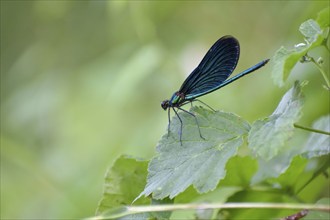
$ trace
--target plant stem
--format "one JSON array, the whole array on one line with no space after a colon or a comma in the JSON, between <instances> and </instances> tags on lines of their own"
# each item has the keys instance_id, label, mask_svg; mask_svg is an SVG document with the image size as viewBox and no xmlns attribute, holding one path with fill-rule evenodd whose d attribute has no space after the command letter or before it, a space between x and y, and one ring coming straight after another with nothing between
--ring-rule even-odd
<instances>
[{"instance_id":1,"label":"plant stem","mask_svg":"<svg viewBox=\"0 0 330 220\"><path fill-rule=\"evenodd\" d=\"M328 38L324 40L323 45L326 49L328 52L329 54L330 52L330 50L328 46L327 47L327 42L329 38Z\"/></svg>"},{"instance_id":2,"label":"plant stem","mask_svg":"<svg viewBox=\"0 0 330 220\"><path fill-rule=\"evenodd\" d=\"M319 167L319 168L308 181L297 190L296 194L298 194L311 182L318 176L324 172L328 167L329 165L328 166L328 161L326 161L323 165Z\"/></svg>"},{"instance_id":3,"label":"plant stem","mask_svg":"<svg viewBox=\"0 0 330 220\"><path fill-rule=\"evenodd\" d=\"M161 205L129 206L125 206L120 209L112 210L100 216L96 216L88 219L91 220L95 220L119 218L125 216L133 214L151 212L160 212L181 210L202 209L252 209L250 208L259 209L285 209L304 210L302 209L315 210L329 212L330 210L330 206L326 205L314 204L309 204L277 203L203 203L199 204L193 203L191 204L181 204Z\"/></svg>"},{"instance_id":4,"label":"plant stem","mask_svg":"<svg viewBox=\"0 0 330 220\"><path fill-rule=\"evenodd\" d=\"M328 90L329 88L330 90L330 82L327 76L327 75L321 67L319 63L315 61L316 60L312 57L311 56L311 61L314 63L321 73L323 77L326 82Z\"/></svg>"},{"instance_id":5,"label":"plant stem","mask_svg":"<svg viewBox=\"0 0 330 220\"><path fill-rule=\"evenodd\" d=\"M325 43L325 47L330 54L330 49L328 48L326 44Z\"/></svg>"},{"instance_id":6,"label":"plant stem","mask_svg":"<svg viewBox=\"0 0 330 220\"><path fill-rule=\"evenodd\" d=\"M299 128L305 130L317 133L328 135L330 135L330 132L320 130L308 127L303 126L296 124L294 124L295 129L296 128Z\"/></svg>"}]
</instances>

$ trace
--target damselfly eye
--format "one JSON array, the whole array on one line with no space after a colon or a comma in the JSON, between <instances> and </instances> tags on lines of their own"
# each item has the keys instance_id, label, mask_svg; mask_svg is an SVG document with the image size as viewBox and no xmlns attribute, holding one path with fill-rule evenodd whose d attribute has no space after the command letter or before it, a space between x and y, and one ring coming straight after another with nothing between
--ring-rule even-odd
<instances>
[{"instance_id":1,"label":"damselfly eye","mask_svg":"<svg viewBox=\"0 0 330 220\"><path fill-rule=\"evenodd\" d=\"M169 104L169 100L166 100L161 103L161 107L165 110L168 108Z\"/></svg>"}]
</instances>

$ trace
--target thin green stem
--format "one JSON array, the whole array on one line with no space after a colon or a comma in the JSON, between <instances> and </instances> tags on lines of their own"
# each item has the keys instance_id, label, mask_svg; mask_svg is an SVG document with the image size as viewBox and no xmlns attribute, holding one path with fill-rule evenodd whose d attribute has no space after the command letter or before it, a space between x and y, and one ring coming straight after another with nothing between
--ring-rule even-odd
<instances>
[{"instance_id":1,"label":"thin green stem","mask_svg":"<svg viewBox=\"0 0 330 220\"><path fill-rule=\"evenodd\" d=\"M326 44L324 44L325 47L328 52L329 54L330 52L330 50Z\"/></svg>"},{"instance_id":2,"label":"thin green stem","mask_svg":"<svg viewBox=\"0 0 330 220\"><path fill-rule=\"evenodd\" d=\"M316 210L321 211L330 212L330 205L311 204L279 203L203 203L199 204L195 203L190 204L178 204L160 205L138 206L124 206L120 208L115 210L111 210L99 216L88 218L90 220L115 219L129 215L134 214L150 212L161 212L182 210L215 209L276 209L286 209L301 210L305 209L310 210Z\"/></svg>"},{"instance_id":3,"label":"thin green stem","mask_svg":"<svg viewBox=\"0 0 330 220\"><path fill-rule=\"evenodd\" d=\"M330 52L330 50L327 44L327 42L329 38L328 38L324 40L322 45L325 47L328 52L329 54Z\"/></svg>"},{"instance_id":4,"label":"thin green stem","mask_svg":"<svg viewBox=\"0 0 330 220\"><path fill-rule=\"evenodd\" d=\"M299 190L297 190L296 194L298 194L311 182L318 176L324 172L328 167L329 165L328 166L328 161L326 161L323 165L319 167L319 168L306 183L299 188Z\"/></svg>"},{"instance_id":5,"label":"thin green stem","mask_svg":"<svg viewBox=\"0 0 330 220\"><path fill-rule=\"evenodd\" d=\"M312 57L311 56L311 61L314 63L321 73L323 77L326 82L328 90L329 88L330 90L330 82L328 78L326 73L325 72L321 67L319 63L315 61L316 60Z\"/></svg>"},{"instance_id":6,"label":"thin green stem","mask_svg":"<svg viewBox=\"0 0 330 220\"><path fill-rule=\"evenodd\" d=\"M320 130L308 127L303 126L296 124L293 125L295 126L293 127L298 128L309 131L316 133L324 134L326 135L330 135L330 132Z\"/></svg>"}]
</instances>

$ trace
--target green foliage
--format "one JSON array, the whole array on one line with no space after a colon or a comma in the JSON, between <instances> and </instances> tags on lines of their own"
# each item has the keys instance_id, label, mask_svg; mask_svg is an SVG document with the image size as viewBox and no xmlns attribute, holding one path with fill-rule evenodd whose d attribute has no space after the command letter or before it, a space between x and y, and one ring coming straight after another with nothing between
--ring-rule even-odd
<instances>
[{"instance_id":1,"label":"green foliage","mask_svg":"<svg viewBox=\"0 0 330 220\"><path fill-rule=\"evenodd\" d=\"M316 220L314 219L322 220L326 220L330 219L330 212L311 211L310 211L306 217L305 216L304 220ZM329 205L330 203L330 198L323 198L319 200L315 203L318 204L322 204Z\"/></svg>"},{"instance_id":2,"label":"green foliage","mask_svg":"<svg viewBox=\"0 0 330 220\"><path fill-rule=\"evenodd\" d=\"M214 112L200 107L191 107L190 112L196 116L203 139L199 134L198 127L195 118L185 112L179 112L179 116L182 120L182 145L180 140L181 123L177 116L172 117L169 134L164 134L157 146L155 155L149 162L147 170L147 161L137 161L131 158L120 157L109 171L106 178L105 192L98 208L99 218L110 218L121 217L135 219L238 219L249 218L262 219L281 218L292 215L294 211L286 209L288 203L314 203L321 198L319 195L322 189L313 189L313 184L329 182L320 174L329 172L330 115L323 116L314 122L311 128L305 127L298 124L301 119L306 97L301 89L309 83L296 81L284 95L271 115L255 121L251 125L245 120L234 114L221 111ZM300 60L304 62L311 61L317 66L328 85L328 80L320 62L316 63L314 58L306 54L318 46L325 46L329 36L329 8L320 11L316 20L311 19L301 24L299 30L304 36L306 43L298 45L292 51L282 47L275 53L273 60L273 76L275 84L282 86L296 63ZM282 209L216 209L199 209L192 211L187 211L183 214L174 210L181 203L193 203L198 202L202 204L255 202L262 203L276 203L283 204ZM135 206L140 204L149 205L150 209L146 211L132 212L129 205L133 202ZM329 216L319 211L310 211L309 217L322 219ZM174 209L166 209L166 206L156 206L159 204L173 204ZM329 204L328 198L320 200L319 204ZM153 207L160 208L158 213L153 212ZM121 206L127 206L120 209L112 209Z\"/></svg>"},{"instance_id":3,"label":"green foliage","mask_svg":"<svg viewBox=\"0 0 330 220\"><path fill-rule=\"evenodd\" d=\"M119 206L126 204L130 204L137 195L138 192L142 190L146 182L147 170L148 161L139 161L133 158L126 156L122 156L117 159L113 165L107 172L105 178L105 182L103 196L98 206L97 215L109 209L113 209ZM150 204L150 199L141 199L138 204Z\"/></svg>"},{"instance_id":4,"label":"green foliage","mask_svg":"<svg viewBox=\"0 0 330 220\"><path fill-rule=\"evenodd\" d=\"M236 156L231 158L227 163L226 168L228 171L228 173L231 172L235 173L235 175L226 175L226 177L220 182L220 186L222 187L227 186L237 186L243 188L249 188L249 187L251 183L251 179L255 173L258 169L258 165L256 160L249 156L241 157L243 156Z\"/></svg>"},{"instance_id":5,"label":"green foliage","mask_svg":"<svg viewBox=\"0 0 330 220\"><path fill-rule=\"evenodd\" d=\"M304 151L307 152L303 155L308 158L317 157L324 155L326 155L330 153L330 149L329 145L330 141L330 136L328 135L321 134L315 133L311 133L306 143ZM314 122L312 128L320 130L330 132L330 115L328 115L320 118Z\"/></svg>"},{"instance_id":6,"label":"green foliage","mask_svg":"<svg viewBox=\"0 0 330 220\"><path fill-rule=\"evenodd\" d=\"M301 116L301 112L303 105L303 97L300 84L296 82L293 88L290 89L283 97L281 101L276 109L273 114L266 118L255 122L253 124L249 134L249 146L255 154L259 156L265 160L269 160L276 156L280 152L285 149L288 140L293 136L294 130L294 124L299 120Z\"/></svg>"},{"instance_id":7,"label":"green foliage","mask_svg":"<svg viewBox=\"0 0 330 220\"><path fill-rule=\"evenodd\" d=\"M238 192L229 198L228 198L227 202L229 203L246 201L251 202L261 202L265 203L269 202L288 203L293 202L290 198L283 196L283 194L275 190L271 191L253 190L247 190ZM286 215L287 211L286 210L282 211L274 209L222 209L219 213L220 216L216 219L222 219L219 217L225 214L227 218L225 219L277 219Z\"/></svg>"},{"instance_id":8,"label":"green foliage","mask_svg":"<svg viewBox=\"0 0 330 220\"><path fill-rule=\"evenodd\" d=\"M330 7L326 8L320 11L318 14L316 21L322 29L327 28L325 27L329 27L330 23L330 17L329 12L330 14L330 8L328 8Z\"/></svg>"},{"instance_id":9,"label":"green foliage","mask_svg":"<svg viewBox=\"0 0 330 220\"><path fill-rule=\"evenodd\" d=\"M292 195L290 187L297 192L302 189L294 202L313 203L329 195L325 189L329 183L323 174L327 171L328 153L319 158L317 151L306 158L310 154L307 139L314 133L324 138L324 134L297 129L277 156L267 160L253 154L246 141L238 148L238 152L228 160L225 166L226 173L214 190L201 194L191 185L172 200L164 199L156 202L176 206L181 203L196 205L193 209L169 210L152 209L156 206L152 195L132 202L144 189L148 174L147 168L151 158L157 156L155 148L162 135L166 134L167 114L159 108L160 102L176 91L186 76L196 65L203 54L218 37L231 33L240 40L241 54L237 72L273 54L282 45L289 49L295 43L304 42L298 28L304 20L314 19L323 31L329 24L329 9L322 10L317 17L317 11L329 5L328 1L99 1L1 1L0 49L1 69L0 161L1 165L0 204L0 219L81 219L95 214L96 207L102 196L98 213L105 218L119 217L142 219L168 218L171 210L171 219L193 219L208 211L196 206L201 204L226 203L235 194L239 205L248 202L241 192L255 193L262 202L263 194L278 194L283 197ZM297 64L285 87L281 89L275 87L269 74L272 67L270 63L257 72L201 99L214 108L236 113L252 125L255 120L264 118L272 113L284 93L291 87L291 79L310 80L308 86L304 87L305 100L302 117L298 123L311 128L314 121L329 113L328 93L322 89L322 79L317 71L323 69L328 78L329 61L326 48L318 46L302 58L321 57L318 70L313 63ZM105 168L110 164L114 164L113 177L104 181ZM131 205L145 205L143 213L132 212ZM109 185L119 191L101 194L103 182L105 191ZM169 134L177 140L179 127L172 127L177 130ZM192 138L187 131L184 124L183 132L184 138ZM211 208L215 219L220 207ZM140 180L130 170L139 170ZM193 128L196 140L200 140L198 132ZM284 202L276 197L272 197L272 202ZM130 167L119 172L118 166ZM133 155L123 158L118 155ZM116 165L116 157L121 162ZM135 158L144 158L135 162ZM254 209L250 209L252 218ZM283 175L282 183L278 182ZM226 210L229 215L232 210Z\"/></svg>"},{"instance_id":10,"label":"green foliage","mask_svg":"<svg viewBox=\"0 0 330 220\"><path fill-rule=\"evenodd\" d=\"M147 196L153 193L153 198L162 199L168 196L173 198L192 184L199 193L203 193L214 190L220 180L226 175L225 166L228 160L232 157L236 155L238 147L242 145L243 141L243 136L246 135L249 129L249 124L237 116L233 114L222 112L214 112L200 108L193 108L192 111L196 116L201 128L201 132L206 140L201 139L197 133L198 128L193 117L184 113L179 113L184 125L183 142L182 147L178 139L177 129L180 128L180 123L176 116L173 119L171 125L173 125L170 136L164 135L157 148L158 154L149 164L149 172L147 184L144 190L141 194Z\"/></svg>"},{"instance_id":11,"label":"green foliage","mask_svg":"<svg viewBox=\"0 0 330 220\"><path fill-rule=\"evenodd\" d=\"M153 217L160 219L168 219L172 212L150 213L139 213L135 214L126 209L124 205L131 204L133 200L143 188L146 183L147 169L148 162L146 161L139 160L126 156L120 156L106 173L103 196L98 206L96 213L101 218L115 218L119 215L126 213L127 215L120 219L145 219ZM137 205L164 204L173 203L170 199L158 200L148 198L144 198L136 202Z\"/></svg>"},{"instance_id":12,"label":"green foliage","mask_svg":"<svg viewBox=\"0 0 330 220\"><path fill-rule=\"evenodd\" d=\"M283 46L277 51L272 59L273 65L274 65L272 73L273 78L275 84L279 86L283 86L285 81L288 77L291 71L298 61L302 60L305 55L314 48L326 43L329 35L329 12L330 8L326 8L320 12L316 20L310 19L305 22L301 24L299 30L303 35L305 39L305 43L300 43L295 45L294 49L287 49Z\"/></svg>"},{"instance_id":13,"label":"green foliage","mask_svg":"<svg viewBox=\"0 0 330 220\"><path fill-rule=\"evenodd\" d=\"M306 181L305 177L310 177L304 172L308 163L307 159L300 156L296 156L292 158L292 160L287 169L284 169L281 173L281 175L278 175L273 178L268 179L272 184L277 183L279 184L281 188L286 190L293 194L299 194L298 189L299 191L302 183L303 185Z\"/></svg>"},{"instance_id":14,"label":"green foliage","mask_svg":"<svg viewBox=\"0 0 330 220\"><path fill-rule=\"evenodd\" d=\"M258 162L259 168L251 180L251 183L254 184L270 179L278 178L281 174L285 173L288 168L295 167L293 161L292 161L294 154L291 152L284 152L269 160L265 160L261 158L258 158ZM298 161L302 164L299 164L299 167L304 167L305 164L304 161Z\"/></svg>"}]
</instances>

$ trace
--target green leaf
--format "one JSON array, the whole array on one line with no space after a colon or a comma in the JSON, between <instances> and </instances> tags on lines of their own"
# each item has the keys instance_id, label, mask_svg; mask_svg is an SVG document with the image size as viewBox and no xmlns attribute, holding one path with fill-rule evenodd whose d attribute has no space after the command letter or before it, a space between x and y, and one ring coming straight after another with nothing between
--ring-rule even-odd
<instances>
[{"instance_id":1,"label":"green leaf","mask_svg":"<svg viewBox=\"0 0 330 220\"><path fill-rule=\"evenodd\" d=\"M225 178L218 184L221 188L225 186L239 186L243 188L248 188L250 185L251 179L257 170L258 165L256 160L250 157L244 157L236 156L232 158L231 158L227 164L226 168L227 170L227 174Z\"/></svg>"},{"instance_id":2,"label":"green leaf","mask_svg":"<svg viewBox=\"0 0 330 220\"><path fill-rule=\"evenodd\" d=\"M273 64L272 75L275 84L279 86L283 86L291 71L298 61L300 61L302 57L306 55L310 50L323 44L324 40L328 37L329 29L328 31L329 23L329 8L328 8L321 11L318 15L317 21L310 19L300 25L299 31L305 36L306 43L300 43L296 45L293 49L288 49L282 46L280 49L275 52L275 54L271 60Z\"/></svg>"},{"instance_id":3,"label":"green leaf","mask_svg":"<svg viewBox=\"0 0 330 220\"><path fill-rule=\"evenodd\" d=\"M96 214L99 214L107 210L109 210L119 206L126 205L130 205L134 199L141 191L146 184L147 170L148 161L139 161L133 158L126 156L120 156L115 162L111 168L107 171L105 179L104 188L104 192L101 200L98 206ZM150 204L150 199L141 199L137 204Z\"/></svg>"},{"instance_id":4,"label":"green leaf","mask_svg":"<svg viewBox=\"0 0 330 220\"><path fill-rule=\"evenodd\" d=\"M304 172L308 161L308 160L298 155L298 156L294 157L291 162L289 167L282 172L280 176L276 179L276 175L274 179L270 180L270 182L275 183L279 183L281 186L281 188L295 190L300 189L300 188L304 183L305 185L305 176L310 177Z\"/></svg>"},{"instance_id":5,"label":"green leaf","mask_svg":"<svg viewBox=\"0 0 330 220\"><path fill-rule=\"evenodd\" d=\"M301 58L301 57L305 55L307 51L306 46L305 44L300 44L301 46L294 49L289 50L282 46L280 49L275 52L275 54L271 60L272 64L273 62L272 77L273 79L275 84L281 87L283 86L291 71L296 64Z\"/></svg>"},{"instance_id":6,"label":"green leaf","mask_svg":"<svg viewBox=\"0 0 330 220\"><path fill-rule=\"evenodd\" d=\"M310 19L303 23L302 23L300 27L299 26L299 31L303 34L308 41L308 42L312 42L316 40L318 36L322 34L322 31L320 27L316 21L312 19Z\"/></svg>"},{"instance_id":7,"label":"green leaf","mask_svg":"<svg viewBox=\"0 0 330 220\"><path fill-rule=\"evenodd\" d=\"M326 155L330 153L330 136L325 134L313 133L311 133L308 139L304 149L304 153L303 155L308 158L317 157L324 155ZM312 127L319 130L330 132L330 115L328 115L320 118L316 121L314 123Z\"/></svg>"},{"instance_id":8,"label":"green leaf","mask_svg":"<svg viewBox=\"0 0 330 220\"><path fill-rule=\"evenodd\" d=\"M207 193L201 195L197 193L195 189L191 186L189 188L177 196L175 198L175 202L176 204L189 203L207 203L205 202L213 203L211 202L218 203L225 203L229 197L241 190L243 189L241 187L223 186L218 187L214 190ZM195 219L196 215L195 210L185 210L184 212L182 211L174 211L172 214L171 219ZM205 218L208 219L214 219L212 218Z\"/></svg>"},{"instance_id":9,"label":"green leaf","mask_svg":"<svg viewBox=\"0 0 330 220\"><path fill-rule=\"evenodd\" d=\"M238 208L236 209L222 209L220 210L216 219L224 219L223 217L227 217L226 219L239 220L256 219L254 220L269 219L278 219L289 214L291 210L269 209L255 209L251 208L243 209ZM261 203L259 202L284 203L288 203L297 202L293 199L287 197L285 193L274 193L274 190L268 192L268 191L247 190L238 192L232 196L227 200L227 203L233 203L237 202L241 203L248 202L254 202Z\"/></svg>"},{"instance_id":10,"label":"green leaf","mask_svg":"<svg viewBox=\"0 0 330 220\"><path fill-rule=\"evenodd\" d=\"M157 147L158 155L149 163L147 185L139 197L143 195L146 196L153 194L153 198L160 199L167 197L173 198L191 185L193 185L200 194L215 189L220 179L224 178L226 174L225 166L228 160L232 157L236 155L238 147L243 143L243 136L247 134L250 127L248 123L234 114L222 112L214 112L198 107L190 109L196 116L199 123L204 140L199 136L198 131L194 117L184 112L180 112L180 117L183 122L182 146L180 145L178 132L180 129L180 122L176 116L172 118L170 136L164 135Z\"/></svg>"},{"instance_id":11,"label":"green leaf","mask_svg":"<svg viewBox=\"0 0 330 220\"><path fill-rule=\"evenodd\" d=\"M330 23L330 18L329 14L330 10L330 7L328 7L324 9L318 13L318 16L316 20L319 25L322 29L329 27Z\"/></svg>"},{"instance_id":12,"label":"green leaf","mask_svg":"<svg viewBox=\"0 0 330 220\"><path fill-rule=\"evenodd\" d=\"M329 212L315 211L310 211L306 217L304 217L304 220L316 220L314 219L321 220L329 220L330 218L330 214ZM322 205L320 204L326 205L330 205L330 198L323 198L316 202L317 205Z\"/></svg>"},{"instance_id":13,"label":"green leaf","mask_svg":"<svg viewBox=\"0 0 330 220\"><path fill-rule=\"evenodd\" d=\"M305 166L299 163L300 160L296 157L301 158L302 147L301 146L305 143L302 139L301 131L297 130L298 132L284 145L285 150L280 151L276 156L269 160L265 160L264 158L260 157L257 158L258 164L258 170L255 174L251 180L251 184L255 184L265 180L269 182L274 178L277 182L276 178L287 171L288 167L290 170L293 165L298 171L300 166ZM303 130L302 133L306 133Z\"/></svg>"},{"instance_id":14,"label":"green leaf","mask_svg":"<svg viewBox=\"0 0 330 220\"><path fill-rule=\"evenodd\" d=\"M248 139L249 144L249 148L253 150L256 155L261 157L264 160L269 160L276 156L280 152L284 149L288 140L292 137L294 132L294 128L293 124L299 120L301 116L301 112L303 104L303 96L301 90L301 86L297 81L292 89L290 89L283 97L278 106L271 116L254 122L250 131Z\"/></svg>"},{"instance_id":15,"label":"green leaf","mask_svg":"<svg viewBox=\"0 0 330 220\"><path fill-rule=\"evenodd\" d=\"M292 186L291 182L295 180L294 176L291 178L286 179L286 172L291 173L291 170L296 170L297 174L301 174L307 162L299 156L294 157L290 154L284 152L280 154L267 161L260 158L258 160L259 168L251 180L251 184L255 184L267 180L272 183L279 183L283 187ZM281 179L276 179L280 176Z\"/></svg>"}]
</instances>

